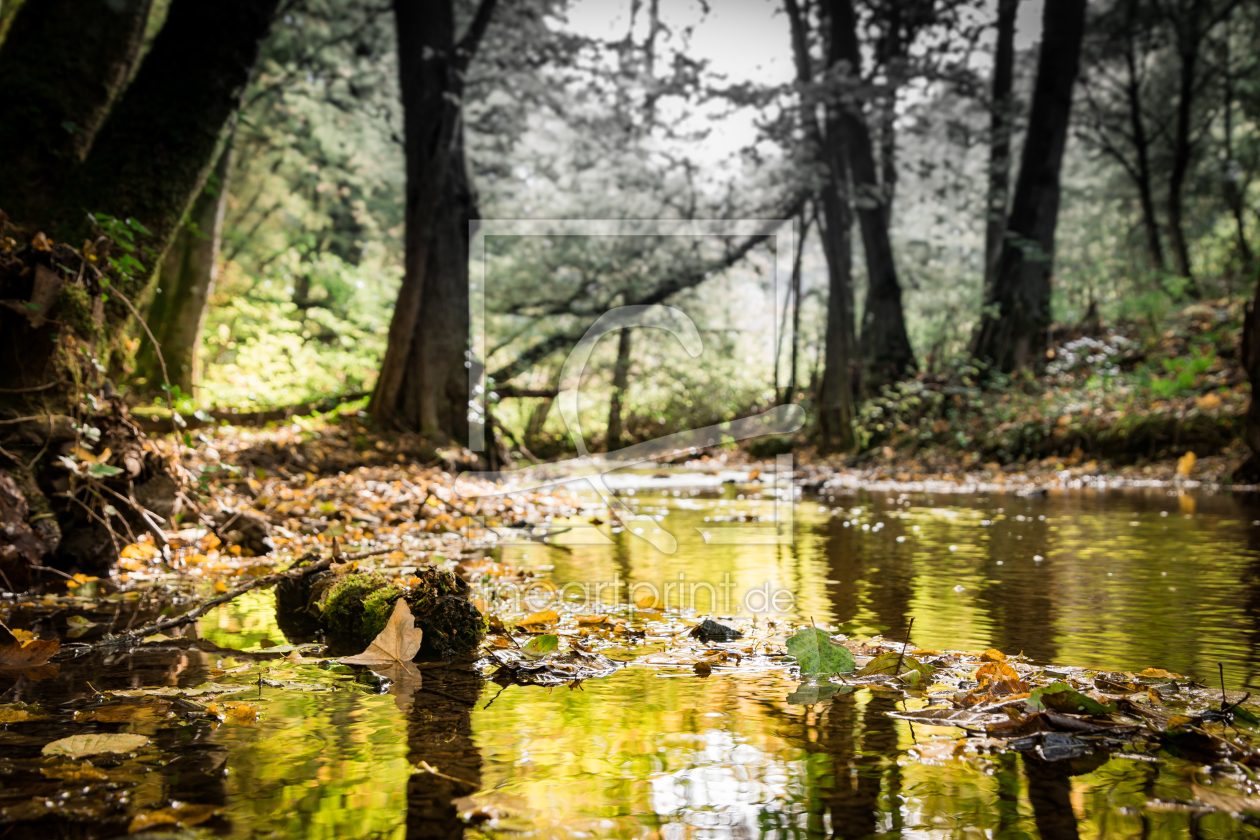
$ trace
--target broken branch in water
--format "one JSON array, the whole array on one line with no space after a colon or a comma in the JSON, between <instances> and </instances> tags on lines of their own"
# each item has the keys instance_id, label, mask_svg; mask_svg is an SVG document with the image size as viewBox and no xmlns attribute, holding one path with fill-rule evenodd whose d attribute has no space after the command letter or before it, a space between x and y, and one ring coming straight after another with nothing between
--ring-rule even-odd
<instances>
[{"instance_id":1,"label":"broken branch in water","mask_svg":"<svg viewBox=\"0 0 1260 840\"><path fill-rule=\"evenodd\" d=\"M92 649L117 646L130 643L167 630L193 623L212 609L255 589L273 585L285 579L290 579L326 569L333 563L335 558L330 557L299 568L291 568L285 571L257 578L223 594L208 600L188 612L175 617L154 622L137 629L103 639L92 645ZM347 562L388 553L394 548L384 548L344 556L340 559ZM298 559L298 563L310 559L312 555L305 555Z\"/></svg>"}]
</instances>

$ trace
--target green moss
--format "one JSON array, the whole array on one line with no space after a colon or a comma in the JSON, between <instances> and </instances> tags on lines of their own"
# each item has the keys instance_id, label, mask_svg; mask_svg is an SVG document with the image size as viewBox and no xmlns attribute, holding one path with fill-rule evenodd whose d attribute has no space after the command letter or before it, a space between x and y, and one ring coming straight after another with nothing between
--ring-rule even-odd
<instances>
[{"instance_id":1,"label":"green moss","mask_svg":"<svg viewBox=\"0 0 1260 840\"><path fill-rule=\"evenodd\" d=\"M376 574L327 575L312 584L313 599L323 604L318 616L319 627L334 648L355 653L365 650L374 638L384 629L399 597L404 597L415 619L415 625L425 631L419 659L449 659L469 655L477 649L488 628L488 622L469 600L469 588L466 582L452 573L430 568L417 570L410 587L402 589Z\"/></svg>"},{"instance_id":2,"label":"green moss","mask_svg":"<svg viewBox=\"0 0 1260 840\"><path fill-rule=\"evenodd\" d=\"M91 296L84 287L68 283L57 296L56 319L66 325L81 339L90 343L98 342L102 331L93 318L93 302Z\"/></svg>"},{"instance_id":3,"label":"green moss","mask_svg":"<svg viewBox=\"0 0 1260 840\"><path fill-rule=\"evenodd\" d=\"M320 624L334 647L363 650L380 631L369 632L367 612L365 602L370 595L389 585L383 577L373 574L346 574L335 579L323 600Z\"/></svg>"}]
</instances>

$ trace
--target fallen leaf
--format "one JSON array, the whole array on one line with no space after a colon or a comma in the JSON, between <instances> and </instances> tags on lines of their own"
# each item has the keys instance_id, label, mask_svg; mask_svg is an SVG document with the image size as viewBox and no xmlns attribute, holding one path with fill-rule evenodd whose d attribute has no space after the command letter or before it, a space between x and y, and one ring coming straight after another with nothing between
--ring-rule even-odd
<instances>
[{"instance_id":1,"label":"fallen leaf","mask_svg":"<svg viewBox=\"0 0 1260 840\"><path fill-rule=\"evenodd\" d=\"M74 758L90 755L127 752L141 748L149 743L149 739L141 735L118 733L95 733L76 735L53 741L42 748L42 755L62 755Z\"/></svg>"},{"instance_id":2,"label":"fallen leaf","mask_svg":"<svg viewBox=\"0 0 1260 840\"><path fill-rule=\"evenodd\" d=\"M1196 459L1195 453L1191 451L1186 453L1178 459L1176 471L1179 476L1188 476L1195 465Z\"/></svg>"},{"instance_id":3,"label":"fallen leaf","mask_svg":"<svg viewBox=\"0 0 1260 840\"><path fill-rule=\"evenodd\" d=\"M26 631L11 631L4 625L0 623L0 670L20 670L44 666L52 656L59 652L61 643L57 640L39 640L32 637L24 641L16 635Z\"/></svg>"},{"instance_id":4,"label":"fallen leaf","mask_svg":"<svg viewBox=\"0 0 1260 840\"><path fill-rule=\"evenodd\" d=\"M134 834L162 825L193 826L205 822L221 810L222 806L193 804L173 802L171 807L139 814L129 823L128 834Z\"/></svg>"},{"instance_id":5,"label":"fallen leaf","mask_svg":"<svg viewBox=\"0 0 1260 840\"><path fill-rule=\"evenodd\" d=\"M549 625L558 622L560 617L558 612L554 610L547 610L533 613L526 616L518 622L518 626L524 627Z\"/></svg>"},{"instance_id":6,"label":"fallen leaf","mask_svg":"<svg viewBox=\"0 0 1260 840\"><path fill-rule=\"evenodd\" d=\"M655 596L651 594L645 594L636 599L635 603L637 608L648 610L661 610L666 608L665 603Z\"/></svg>"},{"instance_id":7,"label":"fallen leaf","mask_svg":"<svg viewBox=\"0 0 1260 840\"><path fill-rule=\"evenodd\" d=\"M531 639L522 649L522 654L529 659L538 659L555 650L558 646L559 641L558 636L551 634L542 634Z\"/></svg>"},{"instance_id":8,"label":"fallen leaf","mask_svg":"<svg viewBox=\"0 0 1260 840\"><path fill-rule=\"evenodd\" d=\"M1064 682L1057 682L1033 690L1027 704L1029 709L1035 711L1051 710L1066 714L1097 715L1106 714L1116 711L1117 707L1113 704L1104 705L1076 690Z\"/></svg>"},{"instance_id":9,"label":"fallen leaf","mask_svg":"<svg viewBox=\"0 0 1260 840\"><path fill-rule=\"evenodd\" d=\"M579 615L576 620L579 625L598 625L607 623L608 619L607 615L599 614L601 615Z\"/></svg>"},{"instance_id":10,"label":"fallen leaf","mask_svg":"<svg viewBox=\"0 0 1260 840\"><path fill-rule=\"evenodd\" d=\"M411 662L421 647L423 636L423 629L415 627L415 620L404 598L399 598L384 630L375 638L366 651L358 655L343 658L338 661L344 664L354 664L372 667L382 667Z\"/></svg>"},{"instance_id":11,"label":"fallen leaf","mask_svg":"<svg viewBox=\"0 0 1260 840\"><path fill-rule=\"evenodd\" d=\"M832 641L828 633L815 627L803 627L785 642L790 655L795 658L800 666L802 674L830 674L854 671L855 661L852 653L845 647Z\"/></svg>"}]
</instances>

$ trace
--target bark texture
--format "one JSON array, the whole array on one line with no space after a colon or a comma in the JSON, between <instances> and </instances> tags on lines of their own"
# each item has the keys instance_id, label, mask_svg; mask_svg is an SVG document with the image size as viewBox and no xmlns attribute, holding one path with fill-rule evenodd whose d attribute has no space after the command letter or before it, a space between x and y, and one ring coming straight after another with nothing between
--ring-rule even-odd
<instances>
[{"instance_id":1,"label":"bark texture","mask_svg":"<svg viewBox=\"0 0 1260 840\"><path fill-rule=\"evenodd\" d=\"M816 397L818 406L817 429L820 448L825 451L849 451L854 447L855 391L857 348L854 326L854 303L852 283L852 213L849 200L845 150L836 107L828 106L826 132L818 121L816 102L807 88L814 81L809 52L808 22L797 0L786 0L798 84L802 85L800 119L812 160L819 165L824 180L818 189L821 207L820 234L828 269L828 303L823 355L823 372Z\"/></svg>"},{"instance_id":2,"label":"bark texture","mask_svg":"<svg viewBox=\"0 0 1260 840\"><path fill-rule=\"evenodd\" d=\"M468 386L467 355L468 323L467 271L469 224L476 211L465 165L461 103L466 68L493 14L494 0L483 0L464 39L456 43L453 0L394 0L404 118L406 173L405 204L404 276L390 325L387 348L369 410L376 422L412 429L436 441L467 439Z\"/></svg>"},{"instance_id":3,"label":"bark texture","mask_svg":"<svg viewBox=\"0 0 1260 840\"><path fill-rule=\"evenodd\" d=\"M87 153L111 106L129 76L141 47L151 0L41 0L25 3L13 20L0 51L0 162L0 205L15 221L26 222L40 221L68 171Z\"/></svg>"},{"instance_id":4,"label":"bark texture","mask_svg":"<svg viewBox=\"0 0 1260 840\"><path fill-rule=\"evenodd\" d=\"M988 290L992 286L1005 230L1011 165L1011 145L1013 126L1013 106L1012 99L1015 26L1019 0L999 0L996 27L996 43L991 92L990 138L986 210L984 287Z\"/></svg>"},{"instance_id":5,"label":"bark texture","mask_svg":"<svg viewBox=\"0 0 1260 840\"><path fill-rule=\"evenodd\" d=\"M151 233L138 242L153 253L145 264L151 275L168 247L179 223L204 185L230 129L278 5L278 0L229 0L208 4L194 0L173 0L166 21L130 86L112 109L78 175L75 187L61 203L54 230L60 239L77 242L91 231L85 215L92 212L139 220Z\"/></svg>"},{"instance_id":6,"label":"bark texture","mask_svg":"<svg viewBox=\"0 0 1260 840\"><path fill-rule=\"evenodd\" d=\"M1005 372L1043 364L1050 320L1051 275L1060 191L1060 175L1063 153L1067 140L1073 88L1078 71L1087 0L1066 0L1046 5L1037 75L1018 180L993 286L986 295L986 308L972 342L972 356L992 363Z\"/></svg>"},{"instance_id":7,"label":"bark texture","mask_svg":"<svg viewBox=\"0 0 1260 840\"><path fill-rule=\"evenodd\" d=\"M862 319L860 348L864 369L862 388L867 393L877 392L881 387L903 378L917 366L905 323L901 291L889 235L887 206L891 199L890 193L881 185L870 132L860 102L845 90L837 104L851 178L854 202L861 231L868 277L868 287ZM833 68L838 68L845 87L856 87L860 80L861 54L857 36L857 17L851 0L828 0L830 55Z\"/></svg>"},{"instance_id":8,"label":"bark texture","mask_svg":"<svg viewBox=\"0 0 1260 840\"><path fill-rule=\"evenodd\" d=\"M170 385L190 395L199 382L200 372L197 354L207 312L207 305L216 281L228 178L232 156L230 147L224 150L214 170L214 177L195 201L186 224L181 226L163 261L146 318L148 325L159 345L157 349L144 333L136 360L136 376L145 378L148 390L153 391L163 384L163 360Z\"/></svg>"}]
</instances>

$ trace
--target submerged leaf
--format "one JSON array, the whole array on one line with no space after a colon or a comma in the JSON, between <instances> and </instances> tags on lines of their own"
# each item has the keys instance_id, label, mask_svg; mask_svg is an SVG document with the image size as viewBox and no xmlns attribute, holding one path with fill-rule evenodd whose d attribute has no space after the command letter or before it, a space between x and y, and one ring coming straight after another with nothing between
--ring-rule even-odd
<instances>
[{"instance_id":1,"label":"submerged leaf","mask_svg":"<svg viewBox=\"0 0 1260 840\"><path fill-rule=\"evenodd\" d=\"M854 690L852 686L845 686L827 682L819 684L803 683L793 692L786 697L787 702L794 705L809 705L827 700L838 694L848 694Z\"/></svg>"},{"instance_id":2,"label":"submerged leaf","mask_svg":"<svg viewBox=\"0 0 1260 840\"><path fill-rule=\"evenodd\" d=\"M89 755L127 752L141 748L149 743L149 738L140 735L121 733L97 733L75 735L54 741L44 746L42 751L42 755L62 755L74 758Z\"/></svg>"},{"instance_id":3,"label":"submerged leaf","mask_svg":"<svg viewBox=\"0 0 1260 840\"><path fill-rule=\"evenodd\" d=\"M1088 715L1099 715L1115 712L1117 707L1113 704L1104 705L1076 690L1065 682L1056 682L1049 685L1034 689L1027 702L1028 709L1036 711L1052 710L1062 713Z\"/></svg>"},{"instance_id":4,"label":"submerged leaf","mask_svg":"<svg viewBox=\"0 0 1260 840\"><path fill-rule=\"evenodd\" d=\"M855 661L852 653L845 647L832 641L828 633L815 627L800 628L796 634L786 640L786 645L789 652L799 663L802 673L806 675L850 672L855 669Z\"/></svg>"}]
</instances>

